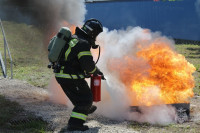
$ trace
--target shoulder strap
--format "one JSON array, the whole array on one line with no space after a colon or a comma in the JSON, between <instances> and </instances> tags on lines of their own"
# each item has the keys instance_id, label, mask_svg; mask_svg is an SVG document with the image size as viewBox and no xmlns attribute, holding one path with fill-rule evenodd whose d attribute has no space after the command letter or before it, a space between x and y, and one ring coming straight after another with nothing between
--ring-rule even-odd
<instances>
[{"instance_id":1,"label":"shoulder strap","mask_svg":"<svg viewBox=\"0 0 200 133\"><path fill-rule=\"evenodd\" d=\"M78 37L76 35L72 35L70 42L69 40L69 45L71 48L75 46L79 41Z\"/></svg>"}]
</instances>

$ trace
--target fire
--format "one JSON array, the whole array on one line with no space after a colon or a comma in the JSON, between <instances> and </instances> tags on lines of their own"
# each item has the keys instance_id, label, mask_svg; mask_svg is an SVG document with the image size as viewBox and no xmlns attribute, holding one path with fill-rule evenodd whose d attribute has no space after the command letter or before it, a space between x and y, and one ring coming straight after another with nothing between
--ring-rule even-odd
<instances>
[{"instance_id":1,"label":"fire","mask_svg":"<svg viewBox=\"0 0 200 133\"><path fill-rule=\"evenodd\" d=\"M175 52L166 41L164 41L161 39L156 39L148 45L144 45L145 41L140 41L134 48L138 50L136 53L132 52L121 58L117 58L111 59L108 65L111 71L117 73L121 82L126 86L128 95L132 106L148 106L160 104L186 103L193 96L194 80L192 74L195 70L195 67L186 60L184 56Z\"/></svg>"},{"instance_id":2,"label":"fire","mask_svg":"<svg viewBox=\"0 0 200 133\"><path fill-rule=\"evenodd\" d=\"M68 22L63 20L60 24L61 25L56 28L57 27L55 27L50 30L50 33L48 33L46 38L45 41L45 45L46 43L48 47L48 45L50 40L58 33L59 29L59 28L64 27L68 27L71 31L73 35L75 32L76 26L68 23Z\"/></svg>"},{"instance_id":3,"label":"fire","mask_svg":"<svg viewBox=\"0 0 200 133\"><path fill-rule=\"evenodd\" d=\"M68 23L67 21L62 21L61 25L63 26L61 27L66 27L70 28L70 29L73 35L75 32L76 26Z\"/></svg>"},{"instance_id":4,"label":"fire","mask_svg":"<svg viewBox=\"0 0 200 133\"><path fill-rule=\"evenodd\" d=\"M76 26L68 23L68 22L63 20L61 23L59 28L62 27L68 27L71 31L73 35L75 32ZM50 36L50 39L58 33L59 29L53 29Z\"/></svg>"}]
</instances>

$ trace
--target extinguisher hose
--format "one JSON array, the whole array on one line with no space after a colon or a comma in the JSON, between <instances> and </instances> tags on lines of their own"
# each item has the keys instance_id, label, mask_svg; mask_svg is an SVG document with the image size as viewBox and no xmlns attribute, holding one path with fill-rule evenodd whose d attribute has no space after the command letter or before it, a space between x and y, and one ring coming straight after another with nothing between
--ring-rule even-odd
<instances>
[{"instance_id":1,"label":"extinguisher hose","mask_svg":"<svg viewBox=\"0 0 200 133\"><path fill-rule=\"evenodd\" d=\"M101 53L100 46L98 46L99 48L99 52L97 60L95 64L97 64L99 60L100 56L100 51ZM102 75L102 79L105 80L106 80L104 76L105 75Z\"/></svg>"},{"instance_id":2,"label":"extinguisher hose","mask_svg":"<svg viewBox=\"0 0 200 133\"><path fill-rule=\"evenodd\" d=\"M99 60L100 56L100 51L101 53L100 46L98 46L99 48L99 52L97 60L95 64L97 64Z\"/></svg>"}]
</instances>

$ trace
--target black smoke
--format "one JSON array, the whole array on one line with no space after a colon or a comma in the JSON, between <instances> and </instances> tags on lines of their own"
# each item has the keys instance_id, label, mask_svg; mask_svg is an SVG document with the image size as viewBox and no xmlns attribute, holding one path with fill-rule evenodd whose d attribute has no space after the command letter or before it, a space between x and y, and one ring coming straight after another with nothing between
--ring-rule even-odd
<instances>
[{"instance_id":1,"label":"black smoke","mask_svg":"<svg viewBox=\"0 0 200 133\"><path fill-rule=\"evenodd\" d=\"M50 6L52 5L48 4L45 6L45 9L42 5L38 4L37 3L35 0L3 0L0 5L1 11L1 18L4 20L12 21L21 22L29 24L33 24L40 27L44 27L53 26L55 22L51 20L48 16L49 13L52 14L52 17L55 17L55 14L53 14L53 10L50 9ZM46 1L48 0L43 0Z\"/></svg>"},{"instance_id":2,"label":"black smoke","mask_svg":"<svg viewBox=\"0 0 200 133\"><path fill-rule=\"evenodd\" d=\"M44 42L48 41L50 36L57 31L63 26L67 25L63 25L63 21L67 21L68 23L67 27L68 26L73 25L78 26L76 25L81 25L84 20L86 12L84 0L0 0L0 17L2 20L13 21L20 23L25 23L29 25L34 25L38 27L45 35Z\"/></svg>"},{"instance_id":3,"label":"black smoke","mask_svg":"<svg viewBox=\"0 0 200 133\"><path fill-rule=\"evenodd\" d=\"M59 25L62 20L66 20L68 23L75 24L79 24L84 20L85 10L84 4L83 0L0 0L0 18L4 20L14 21L19 22L36 25L37 26L44 30L46 30L50 28L48 27L55 28Z\"/></svg>"}]
</instances>

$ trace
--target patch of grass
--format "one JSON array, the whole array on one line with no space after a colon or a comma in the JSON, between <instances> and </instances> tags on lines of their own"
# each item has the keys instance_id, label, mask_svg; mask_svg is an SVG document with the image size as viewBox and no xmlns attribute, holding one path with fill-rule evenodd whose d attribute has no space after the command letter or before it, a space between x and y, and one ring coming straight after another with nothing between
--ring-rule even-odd
<instances>
[{"instance_id":1,"label":"patch of grass","mask_svg":"<svg viewBox=\"0 0 200 133\"><path fill-rule=\"evenodd\" d=\"M34 66L26 66L16 67L16 69L14 71L14 77L21 80L24 80L35 86L45 88L48 84L49 83L48 80L50 77L51 73L45 70L46 69L48 68L37 67L39 66L35 65L32 65Z\"/></svg>"},{"instance_id":2,"label":"patch of grass","mask_svg":"<svg viewBox=\"0 0 200 133\"><path fill-rule=\"evenodd\" d=\"M12 102L8 100L3 96L0 95L0 127L0 131L7 132L8 132L9 129L9 132L20 132L39 133L46 132L47 130L47 123L39 119L35 119L36 117L32 114L28 113L27 112L25 120L26 119L32 120L31 119L33 120L25 123L22 122L18 124L10 124L11 120L12 122L14 117L15 118L19 116L22 112L24 112L23 108L17 103L16 102ZM24 118L18 118L19 120Z\"/></svg>"},{"instance_id":3,"label":"patch of grass","mask_svg":"<svg viewBox=\"0 0 200 133\"><path fill-rule=\"evenodd\" d=\"M27 81L31 84L40 87L46 87L49 82L52 72L46 67L48 63L47 56L47 51L43 44L43 35L40 30L34 27L34 26L12 22L3 21L4 28L6 35L11 54L13 59L14 66L13 67L13 78ZM43 121L34 119L37 117L32 114L28 114L27 119L32 119L32 121L25 123L20 123L16 125L9 125L8 123L19 114L24 111L20 105L15 102L11 102L0 95L0 131L8 132L41 133L46 132L47 123ZM0 31L0 51L4 59L4 47L3 36ZM10 61L7 54L8 77L10 75ZM1 72L0 75L1 77Z\"/></svg>"},{"instance_id":4,"label":"patch of grass","mask_svg":"<svg viewBox=\"0 0 200 133\"><path fill-rule=\"evenodd\" d=\"M47 51L43 43L43 35L40 30L33 26L24 24L20 24L12 22L3 21L4 28L6 35L11 54L13 59L14 66L13 67L13 78L27 81L31 84L40 87L46 87L49 82L52 72L46 67L48 63L47 56ZM7 100L2 96L0 96L0 131L11 132L16 132L42 133L46 131L47 123L39 120L35 120L36 116L29 114L26 119L34 119L27 123L20 123L16 125L9 125L8 123L19 114L24 111L20 105L15 102L11 102ZM4 47L3 36L0 31L0 51L4 59ZM10 76L10 61L7 54L7 64L8 76ZM0 75L1 77L1 72Z\"/></svg>"},{"instance_id":5,"label":"patch of grass","mask_svg":"<svg viewBox=\"0 0 200 133\"><path fill-rule=\"evenodd\" d=\"M13 102L9 102L11 101L4 99L6 98L0 95L0 108L1 106L0 111L0 125L1 125L5 126L5 122L6 123L10 120L16 115L17 115L18 112L22 111L22 110L17 103Z\"/></svg>"},{"instance_id":6,"label":"patch of grass","mask_svg":"<svg viewBox=\"0 0 200 133\"><path fill-rule=\"evenodd\" d=\"M10 128L16 131L16 130L23 131L25 133L44 133L48 130L44 129L44 127L47 127L47 123L43 121L37 120L32 120L32 121L25 123L23 123L16 125L11 126Z\"/></svg>"},{"instance_id":7,"label":"patch of grass","mask_svg":"<svg viewBox=\"0 0 200 133\"><path fill-rule=\"evenodd\" d=\"M191 125L187 123L181 124L177 124L161 125L156 125L155 123L155 125L147 123L144 123L132 122L129 126L135 130L141 133L181 133L179 132L184 133L197 133L200 129L200 127L199 126L194 124L192 125Z\"/></svg>"},{"instance_id":8,"label":"patch of grass","mask_svg":"<svg viewBox=\"0 0 200 133\"><path fill-rule=\"evenodd\" d=\"M196 69L195 73L193 74L195 81L194 93L197 95L200 95L200 46L198 45L191 45L193 44L189 45L188 44L186 45L176 45L175 47L177 52L185 56L188 62L189 62L194 65L194 66Z\"/></svg>"},{"instance_id":9,"label":"patch of grass","mask_svg":"<svg viewBox=\"0 0 200 133\"><path fill-rule=\"evenodd\" d=\"M40 87L45 87L49 84L49 80L53 75L52 70L48 69L47 66L48 65L47 50L46 45L45 47L43 43L44 41L43 33L37 28L31 25L21 24L13 22L11 22L3 21L4 28L11 53L13 60L14 65L13 70L13 78L27 81L28 82L33 85ZM0 50L3 57L3 44L2 35L0 32ZM10 62L8 58L7 57L8 76L10 76Z\"/></svg>"},{"instance_id":10,"label":"patch of grass","mask_svg":"<svg viewBox=\"0 0 200 133\"><path fill-rule=\"evenodd\" d=\"M140 129L146 130L146 131L150 129L151 127L155 127L160 128L165 127L161 125L153 125L149 123L144 123L132 122L129 126L135 130L140 131L142 130Z\"/></svg>"}]
</instances>

